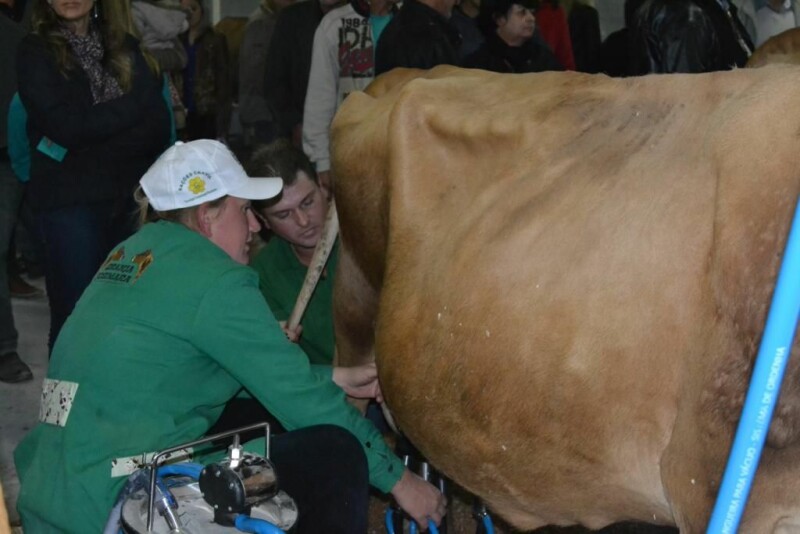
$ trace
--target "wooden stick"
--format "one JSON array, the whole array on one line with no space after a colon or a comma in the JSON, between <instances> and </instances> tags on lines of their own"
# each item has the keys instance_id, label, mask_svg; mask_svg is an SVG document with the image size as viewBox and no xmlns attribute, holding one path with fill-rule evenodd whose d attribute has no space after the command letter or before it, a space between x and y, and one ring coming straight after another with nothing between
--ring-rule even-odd
<instances>
[{"instance_id":1,"label":"wooden stick","mask_svg":"<svg viewBox=\"0 0 800 534\"><path fill-rule=\"evenodd\" d=\"M287 329L291 331L295 330L299 324L324 269L338 234L339 226L335 200L332 200L330 204L320 239L315 249L303 284L292 312L287 322Z\"/></svg>"}]
</instances>

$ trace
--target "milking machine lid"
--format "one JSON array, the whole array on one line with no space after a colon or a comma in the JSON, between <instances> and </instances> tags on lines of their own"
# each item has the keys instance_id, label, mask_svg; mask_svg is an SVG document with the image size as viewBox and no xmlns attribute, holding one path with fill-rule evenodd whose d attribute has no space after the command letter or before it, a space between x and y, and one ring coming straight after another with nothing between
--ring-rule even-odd
<instances>
[{"instance_id":1,"label":"milking machine lid","mask_svg":"<svg viewBox=\"0 0 800 534\"><path fill-rule=\"evenodd\" d=\"M174 515L180 519L182 531L188 534L231 534L241 532L234 527L223 526L213 522L214 510L204 499L200 491L198 482L188 477L170 477L167 484L178 505ZM295 503L285 492L281 491L272 498L251 508L250 517L267 521L284 530L290 529L297 519L298 511ZM147 534L148 491L143 488L130 495L123 503L121 513L121 528L125 534ZM170 529L165 520L158 512L154 512L153 534L170 534Z\"/></svg>"}]
</instances>

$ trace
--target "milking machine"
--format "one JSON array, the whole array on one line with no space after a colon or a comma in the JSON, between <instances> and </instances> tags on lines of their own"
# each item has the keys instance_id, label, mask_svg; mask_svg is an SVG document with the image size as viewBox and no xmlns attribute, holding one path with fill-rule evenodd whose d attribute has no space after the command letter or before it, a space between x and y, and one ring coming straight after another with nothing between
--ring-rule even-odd
<instances>
[{"instance_id":1,"label":"milking machine","mask_svg":"<svg viewBox=\"0 0 800 534\"><path fill-rule=\"evenodd\" d=\"M249 532L257 534L281 534L297 521L298 511L294 500L280 489L276 472L269 458L270 427L268 423L261 423L210 436L156 453L148 465L131 475L118 501L119 531L125 534L165 533L208 534L232 534L236 532ZM193 463L160 464L171 454L232 436L233 443L222 461L205 465ZM265 433L265 450L263 456L244 451L240 443L239 434L262 428Z\"/></svg>"},{"instance_id":2,"label":"milking machine","mask_svg":"<svg viewBox=\"0 0 800 534\"><path fill-rule=\"evenodd\" d=\"M493 522L484 504L477 497L473 505L472 514L477 523L476 534L494 534ZM387 508L385 516L385 524L388 534L400 534L404 532L404 513L396 503ZM446 481L444 477L434 472L426 461L422 460L418 462L418 475L428 482L435 480L442 494L446 495ZM428 524L429 534L447 534L447 518L444 517L438 528L431 520ZM409 528L409 534L417 534L418 526L415 521L410 521ZM411 463L411 455L407 454L403 456L403 464L408 468Z\"/></svg>"}]
</instances>

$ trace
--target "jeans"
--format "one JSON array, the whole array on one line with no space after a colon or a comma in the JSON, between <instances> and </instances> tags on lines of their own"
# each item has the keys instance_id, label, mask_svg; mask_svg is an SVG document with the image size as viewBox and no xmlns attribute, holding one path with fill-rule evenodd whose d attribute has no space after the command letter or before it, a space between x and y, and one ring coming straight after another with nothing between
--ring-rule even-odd
<instances>
[{"instance_id":1,"label":"jeans","mask_svg":"<svg viewBox=\"0 0 800 534\"><path fill-rule=\"evenodd\" d=\"M8 161L3 159L0 163L0 356L17 351L18 334L15 327L9 291L8 268L8 259L11 240L16 222L22 197L23 187L14 174Z\"/></svg>"},{"instance_id":2,"label":"jeans","mask_svg":"<svg viewBox=\"0 0 800 534\"><path fill-rule=\"evenodd\" d=\"M113 247L131 235L135 227L134 204L132 200L71 206L40 212L38 217L45 248L45 273L51 320L48 346L51 353L60 330L82 294Z\"/></svg>"},{"instance_id":3,"label":"jeans","mask_svg":"<svg viewBox=\"0 0 800 534\"><path fill-rule=\"evenodd\" d=\"M295 534L366 534L368 525L369 483L367 461L361 445L351 433L338 426L320 425L272 436L270 458L275 466L280 487L294 499L298 507L298 521L291 531Z\"/></svg>"}]
</instances>

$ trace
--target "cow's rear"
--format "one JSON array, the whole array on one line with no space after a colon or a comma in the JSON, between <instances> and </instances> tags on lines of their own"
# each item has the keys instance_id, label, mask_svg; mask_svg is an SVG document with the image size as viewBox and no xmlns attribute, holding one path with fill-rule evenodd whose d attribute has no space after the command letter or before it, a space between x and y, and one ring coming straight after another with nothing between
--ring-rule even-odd
<instances>
[{"instance_id":1,"label":"cow's rear","mask_svg":"<svg viewBox=\"0 0 800 534\"><path fill-rule=\"evenodd\" d=\"M397 70L346 101L334 124L334 160L343 252L336 286L337 344L344 363L377 356L384 393L400 427L438 468L475 494L519 528L580 522L592 527L627 519L678 525L689 533L704 529L735 426L800 183L800 71L770 68L714 75L649 77L620 81L577 74L499 75L442 68L426 74ZM791 362L784 394L742 529L768 533L779 517L800 517L797 364Z\"/></svg>"}]
</instances>

